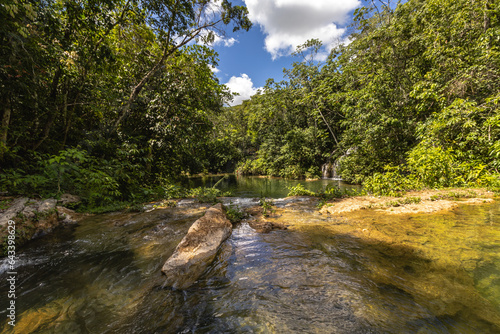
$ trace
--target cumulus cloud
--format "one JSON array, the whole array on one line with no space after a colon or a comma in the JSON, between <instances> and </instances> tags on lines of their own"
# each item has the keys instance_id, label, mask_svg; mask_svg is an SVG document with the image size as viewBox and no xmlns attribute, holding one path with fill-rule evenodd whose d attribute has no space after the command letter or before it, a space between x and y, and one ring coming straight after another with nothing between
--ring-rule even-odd
<instances>
[{"instance_id":1,"label":"cumulus cloud","mask_svg":"<svg viewBox=\"0 0 500 334\"><path fill-rule=\"evenodd\" d=\"M343 40L342 36L346 30L338 26L346 23L349 12L361 5L360 0L244 0L249 11L249 15L252 22L259 24L266 36L265 41L265 49L275 58L289 54L294 51L296 46L314 38L321 40L328 50Z\"/></svg>"},{"instance_id":2,"label":"cumulus cloud","mask_svg":"<svg viewBox=\"0 0 500 334\"><path fill-rule=\"evenodd\" d=\"M232 38L226 38L220 35L213 31L204 30L200 32L200 37L199 35L198 43L210 46L220 45L224 45L226 47L230 47L234 45L234 44L238 42L235 38L231 37ZM214 39L209 42L209 37L210 36Z\"/></svg>"},{"instance_id":3,"label":"cumulus cloud","mask_svg":"<svg viewBox=\"0 0 500 334\"><path fill-rule=\"evenodd\" d=\"M224 46L229 47L230 47L236 43L237 41L236 39L231 37L232 38L226 39L221 37L217 35L216 35L214 39L213 45L223 44Z\"/></svg>"},{"instance_id":4,"label":"cumulus cloud","mask_svg":"<svg viewBox=\"0 0 500 334\"><path fill-rule=\"evenodd\" d=\"M229 88L232 93L238 93L239 95L235 97L233 101L229 104L232 106L241 104L244 100L248 100L251 96L255 94L260 88L255 88L251 79L247 74L244 73L239 77L232 76L229 80L225 85Z\"/></svg>"},{"instance_id":5,"label":"cumulus cloud","mask_svg":"<svg viewBox=\"0 0 500 334\"><path fill-rule=\"evenodd\" d=\"M210 65L208 65L210 69L213 73L217 73L220 72L220 69L219 69L214 66L209 64Z\"/></svg>"}]
</instances>

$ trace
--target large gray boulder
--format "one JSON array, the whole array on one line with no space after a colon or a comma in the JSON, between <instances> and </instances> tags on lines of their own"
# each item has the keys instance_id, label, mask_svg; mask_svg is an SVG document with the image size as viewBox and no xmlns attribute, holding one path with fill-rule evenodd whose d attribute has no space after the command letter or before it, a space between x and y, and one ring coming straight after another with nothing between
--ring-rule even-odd
<instances>
[{"instance_id":1,"label":"large gray boulder","mask_svg":"<svg viewBox=\"0 0 500 334\"><path fill-rule=\"evenodd\" d=\"M213 260L221 243L229 237L232 231L232 225L225 214L221 204L220 203L208 209L204 216L194 222L188 231L187 235L181 241L170 258L163 264L162 271L166 277L164 286L168 286L178 289L186 289L194 283Z\"/></svg>"},{"instance_id":2,"label":"large gray boulder","mask_svg":"<svg viewBox=\"0 0 500 334\"><path fill-rule=\"evenodd\" d=\"M13 201L8 209L0 215L0 227L8 224L8 221L12 219L24 209L25 205L28 201L30 199L22 197L24 198L17 198Z\"/></svg>"}]
</instances>

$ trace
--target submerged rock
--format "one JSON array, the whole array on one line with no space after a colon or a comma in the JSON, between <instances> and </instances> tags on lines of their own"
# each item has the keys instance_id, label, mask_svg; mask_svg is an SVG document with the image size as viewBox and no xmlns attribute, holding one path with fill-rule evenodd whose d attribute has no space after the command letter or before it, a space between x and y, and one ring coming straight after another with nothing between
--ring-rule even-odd
<instances>
[{"instance_id":1,"label":"submerged rock","mask_svg":"<svg viewBox=\"0 0 500 334\"><path fill-rule=\"evenodd\" d=\"M268 233L274 230L286 230L287 228L284 224L280 223L261 220L251 220L247 223L258 232L263 233Z\"/></svg>"},{"instance_id":2,"label":"submerged rock","mask_svg":"<svg viewBox=\"0 0 500 334\"><path fill-rule=\"evenodd\" d=\"M220 203L209 208L203 217L195 221L188 231L187 235L181 241L170 258L165 263L162 268L162 272L167 276L163 286L169 286L178 289L186 289L194 283L214 258L221 243L229 237L232 231L232 225L226 216Z\"/></svg>"}]
</instances>

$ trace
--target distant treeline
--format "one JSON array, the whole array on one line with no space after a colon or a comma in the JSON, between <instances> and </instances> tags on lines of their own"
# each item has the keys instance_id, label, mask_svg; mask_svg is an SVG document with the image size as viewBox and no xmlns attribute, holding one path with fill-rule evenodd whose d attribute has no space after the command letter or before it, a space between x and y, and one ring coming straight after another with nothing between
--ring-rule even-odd
<instances>
[{"instance_id":1,"label":"distant treeline","mask_svg":"<svg viewBox=\"0 0 500 334\"><path fill-rule=\"evenodd\" d=\"M297 49L298 61L286 72L287 80L279 83L268 81L263 92L240 105L226 110L224 122L232 125L221 127L221 133L237 150L241 158L238 170L243 173L263 174L297 178L319 176L321 164L338 162L338 171L344 180L367 185L369 190L381 187L385 189L457 186L485 186L497 183L500 164L500 2L488 0L411 0L394 8L364 7L356 10L350 44L333 49L326 61L315 61L320 55L320 41L312 40Z\"/></svg>"},{"instance_id":2,"label":"distant treeline","mask_svg":"<svg viewBox=\"0 0 500 334\"><path fill-rule=\"evenodd\" d=\"M250 29L246 7L231 5L228 1L162 0L33 1L25 0L6 0L0 8L0 190L15 194L56 195L65 192L79 194L91 207L117 201L136 201L165 196L177 175L230 171L237 167L239 172L298 178L319 176L321 164L338 163L338 172L346 182L365 183L366 189L381 193L404 188L455 186L496 186L500 164L500 49L500 2L489 0L411 0L394 8L369 6L357 9L348 44L337 47L324 57L320 41L311 40L296 49L297 62L285 72L287 80L280 82L268 81L262 92L237 107L224 107L230 96L225 86L219 84L210 67L216 65L217 54L207 45L226 28Z\"/></svg>"}]
</instances>

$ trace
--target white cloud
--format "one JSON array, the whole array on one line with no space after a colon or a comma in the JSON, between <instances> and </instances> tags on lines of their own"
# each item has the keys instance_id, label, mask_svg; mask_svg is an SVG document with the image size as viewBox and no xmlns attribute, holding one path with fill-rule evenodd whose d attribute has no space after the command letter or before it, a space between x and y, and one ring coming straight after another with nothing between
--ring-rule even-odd
<instances>
[{"instance_id":1,"label":"white cloud","mask_svg":"<svg viewBox=\"0 0 500 334\"><path fill-rule=\"evenodd\" d=\"M207 30L203 30L202 32L201 30L199 42L201 44L209 45L207 46L223 45L226 47L230 47L236 43L239 42L234 38L225 38L212 31L213 40L211 43L207 42L207 38L208 38L210 32Z\"/></svg>"},{"instance_id":2,"label":"white cloud","mask_svg":"<svg viewBox=\"0 0 500 334\"><path fill-rule=\"evenodd\" d=\"M213 73L217 73L220 72L220 69L219 69L214 66L209 64L210 65L208 65L210 69Z\"/></svg>"},{"instance_id":3,"label":"white cloud","mask_svg":"<svg viewBox=\"0 0 500 334\"><path fill-rule=\"evenodd\" d=\"M225 85L229 88L232 93L239 93L239 96L236 96L233 101L229 104L232 106L240 104L245 100L247 100L261 88L255 88L251 79L247 74L244 73L239 77L232 76L229 80Z\"/></svg>"},{"instance_id":4,"label":"white cloud","mask_svg":"<svg viewBox=\"0 0 500 334\"><path fill-rule=\"evenodd\" d=\"M237 42L239 42L234 38L225 39L219 36L215 36L214 42L213 44L215 45L220 44L224 44L224 46L229 47L230 47L236 43Z\"/></svg>"},{"instance_id":5,"label":"white cloud","mask_svg":"<svg viewBox=\"0 0 500 334\"><path fill-rule=\"evenodd\" d=\"M249 15L252 22L259 24L266 35L265 48L275 58L289 54L294 51L295 47L311 39L316 38L322 41L328 51L342 41L342 36L346 30L337 26L346 23L348 13L361 5L360 0L244 0L249 11Z\"/></svg>"}]
</instances>

